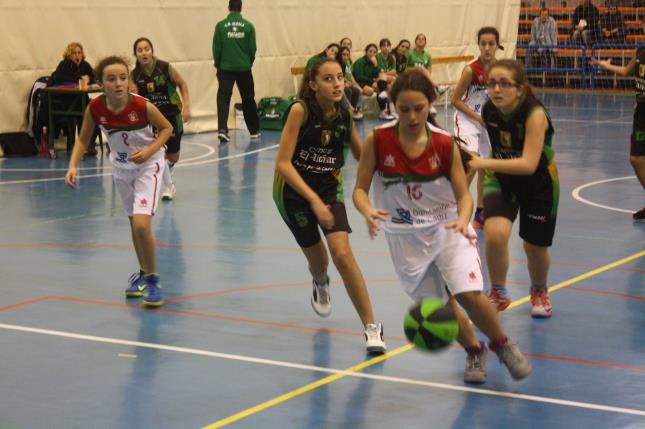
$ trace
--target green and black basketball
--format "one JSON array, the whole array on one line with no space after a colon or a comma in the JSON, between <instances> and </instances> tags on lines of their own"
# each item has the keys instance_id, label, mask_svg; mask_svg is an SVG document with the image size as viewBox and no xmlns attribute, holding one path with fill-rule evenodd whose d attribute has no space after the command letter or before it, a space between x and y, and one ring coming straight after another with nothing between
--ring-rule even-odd
<instances>
[{"instance_id":1,"label":"green and black basketball","mask_svg":"<svg viewBox=\"0 0 645 429\"><path fill-rule=\"evenodd\" d=\"M457 338L458 332L458 323L451 309L446 307L440 299L431 297L427 297L420 301L409 310L404 319L404 329L406 337L420 349L430 351L438 351L448 346Z\"/></svg>"}]
</instances>

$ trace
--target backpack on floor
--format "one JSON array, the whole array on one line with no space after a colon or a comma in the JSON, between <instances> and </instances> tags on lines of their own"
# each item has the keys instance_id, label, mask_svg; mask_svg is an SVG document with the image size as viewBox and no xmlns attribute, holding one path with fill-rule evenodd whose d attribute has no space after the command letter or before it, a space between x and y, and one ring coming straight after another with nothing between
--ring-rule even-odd
<instances>
[{"instance_id":1,"label":"backpack on floor","mask_svg":"<svg viewBox=\"0 0 645 429\"><path fill-rule=\"evenodd\" d=\"M38 152L38 148L34 139L26 132L12 132L8 133L0 133L0 147L5 157L6 156L35 156Z\"/></svg>"},{"instance_id":2,"label":"backpack on floor","mask_svg":"<svg viewBox=\"0 0 645 429\"><path fill-rule=\"evenodd\" d=\"M258 110L261 129L272 130L281 130L284 124L285 114L295 98L296 97L290 97L286 99L279 97L265 97L260 100L258 104Z\"/></svg>"}]
</instances>

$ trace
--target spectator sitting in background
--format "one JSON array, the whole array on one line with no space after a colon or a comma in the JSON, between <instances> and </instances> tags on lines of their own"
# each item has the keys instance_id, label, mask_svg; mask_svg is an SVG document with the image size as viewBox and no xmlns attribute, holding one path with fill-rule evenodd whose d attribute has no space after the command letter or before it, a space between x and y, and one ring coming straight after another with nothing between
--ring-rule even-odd
<instances>
[{"instance_id":1,"label":"spectator sitting in background","mask_svg":"<svg viewBox=\"0 0 645 429\"><path fill-rule=\"evenodd\" d=\"M406 39L402 39L394 49L392 53L395 57L396 61L396 70L397 74L404 72L407 67L407 54L410 49L411 45L410 41Z\"/></svg>"},{"instance_id":2,"label":"spectator sitting in background","mask_svg":"<svg viewBox=\"0 0 645 429\"><path fill-rule=\"evenodd\" d=\"M549 14L549 10L544 6L540 11L540 15L534 19L531 29L531 38L525 62L525 67L529 68L537 50L537 52L540 59L540 66L543 67L553 66L552 62L553 56L557 50L555 47L557 44L557 25L555 21ZM539 46L536 50L535 46Z\"/></svg>"},{"instance_id":3,"label":"spectator sitting in background","mask_svg":"<svg viewBox=\"0 0 645 429\"><path fill-rule=\"evenodd\" d=\"M601 17L600 28L601 26L601 31L604 41L612 43L625 43L625 25L623 16L618 10L616 3L608 3L608 12Z\"/></svg>"},{"instance_id":4,"label":"spectator sitting in background","mask_svg":"<svg viewBox=\"0 0 645 429\"><path fill-rule=\"evenodd\" d=\"M72 84L72 83L80 85L82 80L84 86L94 83L94 72L92 66L86 61L83 46L77 42L72 42L68 44L63 53L63 59L58 65L51 77L52 85ZM71 147L75 138L75 127L81 128L82 122L82 118L76 119L68 119L66 130L68 142L68 147ZM77 97L76 95L59 94L54 97L54 103L59 104L58 108L62 110L68 110ZM86 155L94 156L98 153L95 148L95 141L99 131L97 126L91 140ZM54 128L54 136L59 136L60 126ZM86 104L89 103L89 96L83 95L86 99Z\"/></svg>"},{"instance_id":5,"label":"spectator sitting in background","mask_svg":"<svg viewBox=\"0 0 645 429\"><path fill-rule=\"evenodd\" d=\"M316 62L324 58L330 58L335 59L340 49L340 45L336 43L330 43L323 51L315 55L308 60L305 67L306 71L310 70Z\"/></svg>"},{"instance_id":6,"label":"spectator sitting in background","mask_svg":"<svg viewBox=\"0 0 645 429\"><path fill-rule=\"evenodd\" d=\"M73 83L77 83L82 79L86 80L86 83L93 83L94 79L94 73L92 67L85 59L84 51L82 45L77 42L70 42L67 46L63 53L63 59L58 65L52 76L52 83L56 85Z\"/></svg>"},{"instance_id":7,"label":"spectator sitting in background","mask_svg":"<svg viewBox=\"0 0 645 429\"><path fill-rule=\"evenodd\" d=\"M574 11L572 19L573 27L573 33L571 39L572 43L580 43L581 40L586 46L591 46L592 43L598 39L599 33L599 25L600 17L598 9L593 4L591 0L582 0L582 2Z\"/></svg>"}]
</instances>

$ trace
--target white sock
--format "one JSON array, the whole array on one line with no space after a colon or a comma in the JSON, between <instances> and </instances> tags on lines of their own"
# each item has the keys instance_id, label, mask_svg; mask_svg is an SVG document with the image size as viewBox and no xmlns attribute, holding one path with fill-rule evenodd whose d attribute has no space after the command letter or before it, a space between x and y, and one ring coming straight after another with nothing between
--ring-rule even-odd
<instances>
[{"instance_id":1,"label":"white sock","mask_svg":"<svg viewBox=\"0 0 645 429\"><path fill-rule=\"evenodd\" d=\"M168 187L172 185L172 180L170 163L167 160L166 163L163 173L162 182L163 180L164 185L168 186Z\"/></svg>"},{"instance_id":2,"label":"white sock","mask_svg":"<svg viewBox=\"0 0 645 429\"><path fill-rule=\"evenodd\" d=\"M321 273L313 275L312 275L315 282L320 286L327 284L328 284L329 279L327 273L325 272L326 273Z\"/></svg>"}]
</instances>

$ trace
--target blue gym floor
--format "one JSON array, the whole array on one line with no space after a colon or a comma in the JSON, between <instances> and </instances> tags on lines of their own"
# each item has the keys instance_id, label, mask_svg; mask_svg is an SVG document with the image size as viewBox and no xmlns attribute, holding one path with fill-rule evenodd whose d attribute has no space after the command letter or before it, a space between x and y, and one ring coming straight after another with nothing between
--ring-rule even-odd
<instances>
[{"instance_id":1,"label":"blue gym floor","mask_svg":"<svg viewBox=\"0 0 645 429\"><path fill-rule=\"evenodd\" d=\"M383 236L371 242L361 219L348 198L348 213L354 231L350 239L368 286L377 319L383 322L390 353L376 360L365 354L362 327L335 270L331 268L333 312L326 320L315 315L310 306L310 279L304 258L272 202L272 179L279 132L263 131L261 142L250 143L246 131L232 132L233 142L220 147L214 134L185 135L175 176L178 192L174 202L161 202L154 220L159 268L168 304L159 310L143 310L138 300L126 300L123 293L129 275L137 269L127 222L114 187L106 157L83 160L79 190L71 191L62 184L68 158L63 154L57 160L34 158L0 159L0 428L264 428L645 428L645 224L632 224L631 213L645 204L645 195L628 162L633 96L543 94L556 128L554 144L561 182L561 198L550 279L555 314L549 321L529 318L527 269L520 239L513 233L509 282L515 306L501 314L503 326L533 360L532 377L516 383L490 354L486 385L470 387L462 382L465 353L455 346L439 354L424 354L405 344L401 319L411 303L397 282ZM356 165L352 159L345 168L346 198L351 197ZM362 136L377 123L369 118L358 125ZM447 117L439 105L440 123Z\"/></svg>"}]
</instances>

